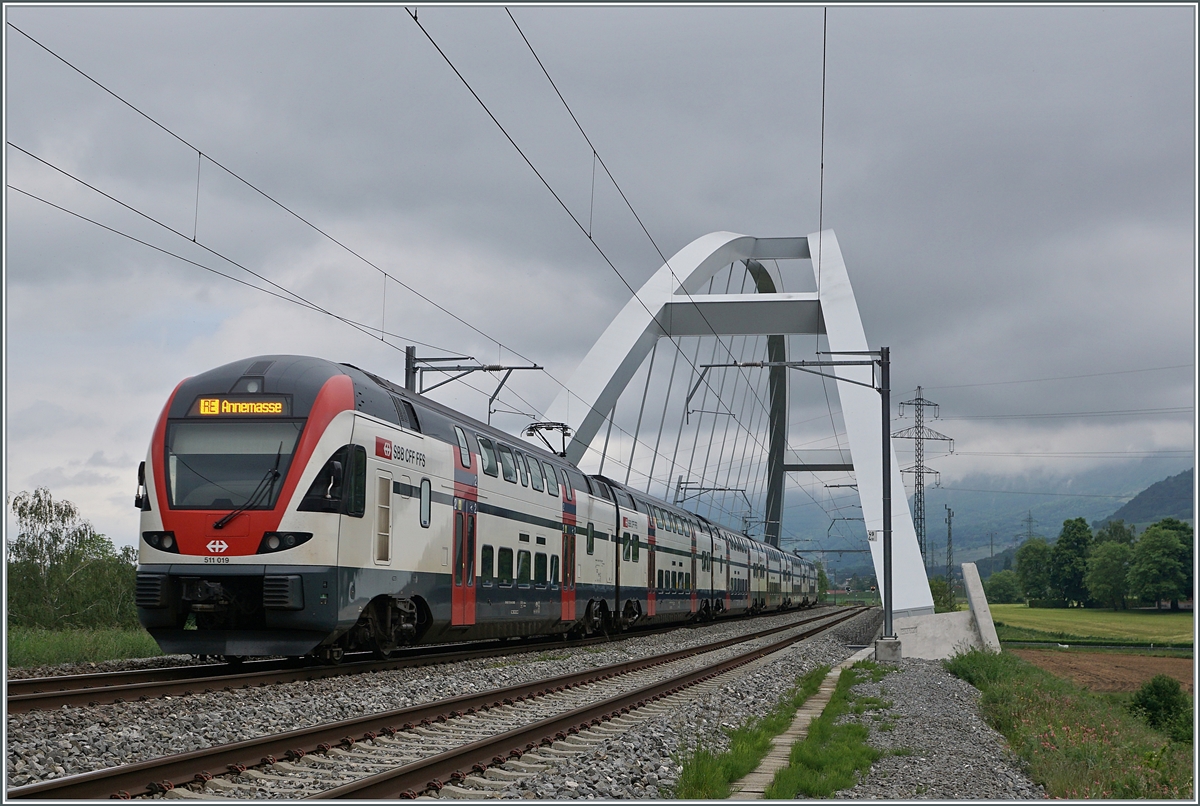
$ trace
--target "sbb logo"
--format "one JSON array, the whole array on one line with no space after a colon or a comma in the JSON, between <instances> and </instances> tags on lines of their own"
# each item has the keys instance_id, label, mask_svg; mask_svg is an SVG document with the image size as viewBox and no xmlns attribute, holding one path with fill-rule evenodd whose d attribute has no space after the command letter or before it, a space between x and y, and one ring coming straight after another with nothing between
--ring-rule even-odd
<instances>
[{"instance_id":1,"label":"sbb logo","mask_svg":"<svg viewBox=\"0 0 1200 806\"><path fill-rule=\"evenodd\" d=\"M382 437L376 437L376 455L388 459L392 459L392 442L389 440Z\"/></svg>"}]
</instances>

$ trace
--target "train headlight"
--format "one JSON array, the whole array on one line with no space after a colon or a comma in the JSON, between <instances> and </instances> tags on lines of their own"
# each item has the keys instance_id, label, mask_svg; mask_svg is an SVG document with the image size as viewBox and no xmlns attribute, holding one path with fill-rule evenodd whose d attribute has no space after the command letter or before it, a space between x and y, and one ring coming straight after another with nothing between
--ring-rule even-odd
<instances>
[{"instance_id":1,"label":"train headlight","mask_svg":"<svg viewBox=\"0 0 1200 806\"><path fill-rule=\"evenodd\" d=\"M301 545L312 538L314 534L307 532L265 532L257 553L262 554L285 550Z\"/></svg>"},{"instance_id":2,"label":"train headlight","mask_svg":"<svg viewBox=\"0 0 1200 806\"><path fill-rule=\"evenodd\" d=\"M179 553L179 549L173 532L169 531L148 531L142 533L143 540L151 547L164 551L172 553Z\"/></svg>"}]
</instances>

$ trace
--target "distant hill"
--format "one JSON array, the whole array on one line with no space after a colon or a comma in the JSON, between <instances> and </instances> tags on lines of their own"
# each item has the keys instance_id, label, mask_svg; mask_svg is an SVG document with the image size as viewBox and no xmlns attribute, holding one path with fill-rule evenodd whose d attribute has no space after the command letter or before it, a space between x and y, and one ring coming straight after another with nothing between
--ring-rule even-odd
<instances>
[{"instance_id":1,"label":"distant hill","mask_svg":"<svg viewBox=\"0 0 1200 806\"><path fill-rule=\"evenodd\" d=\"M1191 521L1194 515L1193 481L1194 469L1189 470L1155 483L1137 495L1107 518L1097 522L1096 526L1115 520L1122 520L1128 524L1139 524L1153 522L1169 517Z\"/></svg>"}]
</instances>

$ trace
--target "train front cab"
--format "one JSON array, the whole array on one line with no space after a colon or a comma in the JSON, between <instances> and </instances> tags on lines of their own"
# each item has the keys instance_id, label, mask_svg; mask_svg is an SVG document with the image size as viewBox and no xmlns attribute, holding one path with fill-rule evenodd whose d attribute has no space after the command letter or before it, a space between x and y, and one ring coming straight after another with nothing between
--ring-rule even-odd
<instances>
[{"instance_id":1,"label":"train front cab","mask_svg":"<svg viewBox=\"0 0 1200 806\"><path fill-rule=\"evenodd\" d=\"M329 457L351 443L352 393L349 379L327 371L309 405L303 405L304 389L285 388L277 394L261 394L262 386L240 392L229 365L179 385L159 418L140 480L141 537L135 598L139 619L165 652L225 656L308 653L337 628L339 513L322 512L330 486L313 484ZM361 481L349 459L342 465L340 487L353 488ZM260 404L246 407L254 413L244 417L236 404ZM234 413L224 416L218 409L227 403Z\"/></svg>"}]
</instances>

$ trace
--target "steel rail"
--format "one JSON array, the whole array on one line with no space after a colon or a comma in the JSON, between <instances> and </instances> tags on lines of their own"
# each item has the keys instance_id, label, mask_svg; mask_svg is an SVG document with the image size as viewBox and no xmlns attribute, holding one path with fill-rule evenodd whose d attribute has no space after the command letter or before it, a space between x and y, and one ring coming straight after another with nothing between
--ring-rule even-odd
<instances>
[{"instance_id":1,"label":"steel rail","mask_svg":"<svg viewBox=\"0 0 1200 806\"><path fill-rule=\"evenodd\" d=\"M332 666L328 664L297 666L294 660L248 661L241 665L215 664L7 680L7 713L17 714L35 710L55 710L63 706L90 706L148 699L169 695L175 696L215 690L277 684L347 675L458 662L504 654L515 654L545 650L546 646L579 647L610 642L617 637L604 635L565 643L556 637L548 639L535 638L516 643L489 641L463 649L461 645L415 647L405 651L404 656L378 660L355 661ZM636 630L620 633L621 638L637 637L683 628L684 624L676 623L651 629Z\"/></svg>"},{"instance_id":2,"label":"steel rail","mask_svg":"<svg viewBox=\"0 0 1200 806\"><path fill-rule=\"evenodd\" d=\"M6 798L70 799L104 797L148 790L159 791L202 778L215 770L218 774L284 758L298 758L313 750L323 751L337 745L351 746L358 736L369 738L398 731L396 725L411 725L445 720L458 715L540 696L561 689L586 685L702 652L712 651L819 621L825 622L815 629L823 629L861 612L859 607L838 620L830 620L827 614L688 649L489 691L459 696L247 740L49 780L9 789Z\"/></svg>"},{"instance_id":3,"label":"steel rail","mask_svg":"<svg viewBox=\"0 0 1200 806\"><path fill-rule=\"evenodd\" d=\"M427 790L441 790L444 779L460 780L468 771L501 765L508 759L596 725L627 712L751 662L832 627L861 612L856 609L853 613L835 615L828 622L698 670L693 670L596 703L575 709L496 736L486 738L443 753L308 796L303 799L357 799L412 798Z\"/></svg>"}]
</instances>

